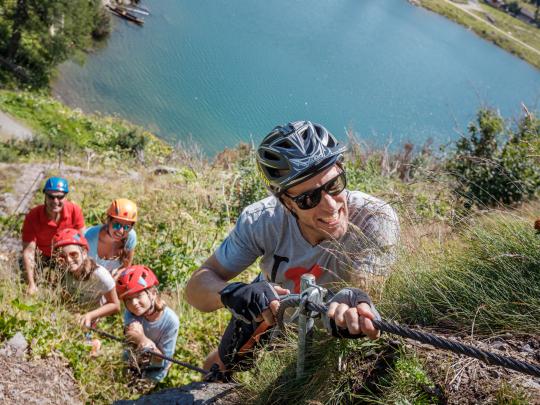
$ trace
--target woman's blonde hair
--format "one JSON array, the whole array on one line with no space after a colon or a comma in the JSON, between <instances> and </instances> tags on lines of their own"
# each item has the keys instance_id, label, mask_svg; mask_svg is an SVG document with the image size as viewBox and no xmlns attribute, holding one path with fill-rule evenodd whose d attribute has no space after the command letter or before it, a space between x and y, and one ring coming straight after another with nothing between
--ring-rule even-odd
<instances>
[{"instance_id":1,"label":"woman's blonde hair","mask_svg":"<svg viewBox=\"0 0 540 405\"><path fill-rule=\"evenodd\" d=\"M87 251L87 256L84 262L82 267L83 267L81 274L81 280L86 281L87 281L97 268L98 266L96 262L89 256Z\"/></svg>"}]
</instances>

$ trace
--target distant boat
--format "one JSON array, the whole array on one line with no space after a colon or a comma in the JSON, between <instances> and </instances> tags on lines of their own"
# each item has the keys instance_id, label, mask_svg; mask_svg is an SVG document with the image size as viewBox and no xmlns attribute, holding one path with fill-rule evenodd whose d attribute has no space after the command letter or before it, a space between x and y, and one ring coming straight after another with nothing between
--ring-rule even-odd
<instances>
[{"instance_id":1,"label":"distant boat","mask_svg":"<svg viewBox=\"0 0 540 405\"><path fill-rule=\"evenodd\" d=\"M150 14L150 12L151 10L147 7L137 4L132 3L132 4L129 5L129 7L133 8L146 12Z\"/></svg>"},{"instance_id":2,"label":"distant boat","mask_svg":"<svg viewBox=\"0 0 540 405\"><path fill-rule=\"evenodd\" d=\"M112 13L118 16L127 20L135 23L139 25L143 25L144 23L144 19L138 17L129 12L124 8L119 6L115 6L107 5L107 6Z\"/></svg>"},{"instance_id":3,"label":"distant boat","mask_svg":"<svg viewBox=\"0 0 540 405\"><path fill-rule=\"evenodd\" d=\"M149 11L144 10L138 7L132 6L124 6L124 8L128 11L136 13L143 15L148 16L150 15Z\"/></svg>"}]
</instances>

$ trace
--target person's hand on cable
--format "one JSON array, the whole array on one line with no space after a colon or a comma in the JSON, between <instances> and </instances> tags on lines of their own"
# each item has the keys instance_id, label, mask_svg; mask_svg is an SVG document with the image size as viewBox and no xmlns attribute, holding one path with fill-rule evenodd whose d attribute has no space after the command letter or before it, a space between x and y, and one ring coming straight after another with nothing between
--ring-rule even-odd
<instances>
[{"instance_id":1,"label":"person's hand on cable","mask_svg":"<svg viewBox=\"0 0 540 405\"><path fill-rule=\"evenodd\" d=\"M263 320L272 326L275 322L275 316L279 308L279 294L288 294L291 292L278 286L274 286L265 281L260 281L249 284L238 282L227 285L224 289L220 291L221 300L224 306L232 312L235 317L247 323L258 322Z\"/></svg>"},{"instance_id":2,"label":"person's hand on cable","mask_svg":"<svg viewBox=\"0 0 540 405\"><path fill-rule=\"evenodd\" d=\"M368 294L357 288L344 288L337 293L329 302L329 308L327 313L328 321L326 327L335 337L352 338L360 337L364 335L372 339L377 339L380 335L380 331L375 328L372 322L375 319L380 319L380 316L370 300Z\"/></svg>"}]
</instances>

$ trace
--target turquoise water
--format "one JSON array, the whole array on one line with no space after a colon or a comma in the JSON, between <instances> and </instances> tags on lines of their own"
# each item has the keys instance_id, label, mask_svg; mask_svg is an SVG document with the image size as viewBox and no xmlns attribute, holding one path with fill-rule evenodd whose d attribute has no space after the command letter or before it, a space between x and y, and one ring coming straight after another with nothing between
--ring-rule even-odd
<instances>
[{"instance_id":1,"label":"turquoise water","mask_svg":"<svg viewBox=\"0 0 540 405\"><path fill-rule=\"evenodd\" d=\"M522 100L532 109L540 107L540 71L461 27L431 12L411 6L404 0L272 0L156 0L143 2L153 12L142 29L114 17L115 30L106 47L89 56L84 67L70 62L63 65L54 90L68 104L90 111L118 114L143 125L170 140L196 140L209 155L241 141L259 140L276 125L292 120L307 119L322 123L339 137L345 138L345 128L350 127L364 140L377 145L410 141L419 144L432 137L439 145L457 137L456 128L463 131L480 105L492 105L508 116L518 114Z\"/></svg>"}]
</instances>

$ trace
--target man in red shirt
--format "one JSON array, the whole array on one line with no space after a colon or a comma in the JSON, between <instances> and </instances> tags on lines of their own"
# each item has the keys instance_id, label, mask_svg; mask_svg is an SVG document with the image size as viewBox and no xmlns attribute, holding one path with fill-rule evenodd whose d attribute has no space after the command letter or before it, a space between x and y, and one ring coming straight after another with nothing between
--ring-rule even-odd
<instances>
[{"instance_id":1,"label":"man in red shirt","mask_svg":"<svg viewBox=\"0 0 540 405\"><path fill-rule=\"evenodd\" d=\"M38 206L29 211L25 218L22 230L22 237L23 245L22 260L28 284L27 292L32 295L37 292L37 287L34 276L36 264L36 256L39 255L43 264L47 266L51 256L51 241L56 232L65 228L73 228L84 232L84 219L81 208L75 204L65 199L69 189L67 180L59 177L51 177L46 182L43 191L45 197L44 204Z\"/></svg>"}]
</instances>

